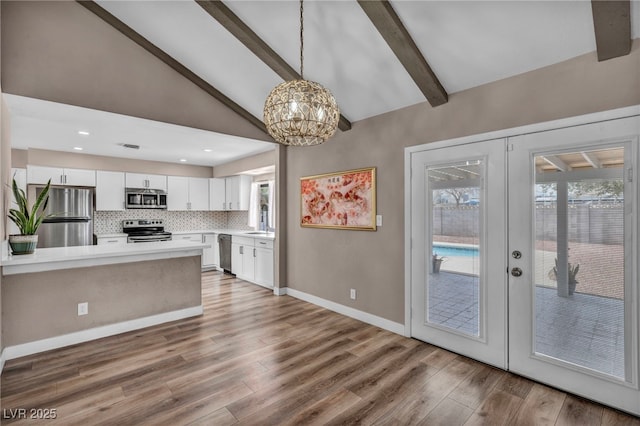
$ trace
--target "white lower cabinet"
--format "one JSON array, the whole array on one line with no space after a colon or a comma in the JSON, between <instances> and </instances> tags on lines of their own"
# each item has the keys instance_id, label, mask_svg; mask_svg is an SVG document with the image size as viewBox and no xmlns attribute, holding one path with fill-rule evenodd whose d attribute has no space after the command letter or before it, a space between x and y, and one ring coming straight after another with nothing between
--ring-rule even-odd
<instances>
[{"instance_id":1,"label":"white lower cabinet","mask_svg":"<svg viewBox=\"0 0 640 426\"><path fill-rule=\"evenodd\" d=\"M273 241L256 238L241 236L232 236L232 271L237 277L269 288L273 288Z\"/></svg>"},{"instance_id":2,"label":"white lower cabinet","mask_svg":"<svg viewBox=\"0 0 640 426\"><path fill-rule=\"evenodd\" d=\"M202 234L198 233L199 234L175 234L175 232L172 236L172 239L178 241L188 241L197 242L199 243L203 241L202 238Z\"/></svg>"},{"instance_id":3,"label":"white lower cabinet","mask_svg":"<svg viewBox=\"0 0 640 426\"><path fill-rule=\"evenodd\" d=\"M255 273L254 282L265 287L272 288L274 279L274 257L272 248L265 248L258 245L262 242L256 238L255 257Z\"/></svg>"},{"instance_id":4,"label":"white lower cabinet","mask_svg":"<svg viewBox=\"0 0 640 426\"><path fill-rule=\"evenodd\" d=\"M123 245L127 244L127 237L125 236L116 236L114 237L97 237L97 245Z\"/></svg>"},{"instance_id":5,"label":"white lower cabinet","mask_svg":"<svg viewBox=\"0 0 640 426\"><path fill-rule=\"evenodd\" d=\"M210 246L212 247L203 249L202 262L202 269L208 268L206 269L218 268L220 264L219 257L219 247L217 238L217 234L203 234L202 238L203 243L212 245Z\"/></svg>"}]
</instances>

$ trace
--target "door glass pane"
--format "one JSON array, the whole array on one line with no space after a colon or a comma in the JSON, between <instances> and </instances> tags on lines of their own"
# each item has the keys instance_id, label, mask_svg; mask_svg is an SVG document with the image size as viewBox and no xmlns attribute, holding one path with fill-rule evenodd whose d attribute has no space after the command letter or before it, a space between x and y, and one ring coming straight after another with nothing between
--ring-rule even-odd
<instances>
[{"instance_id":1,"label":"door glass pane","mask_svg":"<svg viewBox=\"0 0 640 426\"><path fill-rule=\"evenodd\" d=\"M539 155L535 158L536 172L535 201L535 233L536 237L534 282L535 288L535 353L541 354L620 378L625 378L624 347L624 179L624 148L603 149Z\"/></svg>"},{"instance_id":2,"label":"door glass pane","mask_svg":"<svg viewBox=\"0 0 640 426\"><path fill-rule=\"evenodd\" d=\"M480 336L480 307L479 303L480 285L480 248L482 197L482 181L483 165L481 160L470 160L428 168L427 172L429 189L432 202L431 209L431 249L427 287L427 321L432 324L452 329L464 334Z\"/></svg>"}]
</instances>

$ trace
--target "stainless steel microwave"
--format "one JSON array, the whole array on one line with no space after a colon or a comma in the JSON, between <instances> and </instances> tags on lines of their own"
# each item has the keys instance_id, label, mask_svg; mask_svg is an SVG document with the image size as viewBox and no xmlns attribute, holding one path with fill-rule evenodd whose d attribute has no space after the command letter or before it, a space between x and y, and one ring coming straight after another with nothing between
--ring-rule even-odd
<instances>
[{"instance_id":1,"label":"stainless steel microwave","mask_svg":"<svg viewBox=\"0 0 640 426\"><path fill-rule=\"evenodd\" d=\"M125 204L127 209L167 209L167 195L165 191L143 188L125 188Z\"/></svg>"}]
</instances>

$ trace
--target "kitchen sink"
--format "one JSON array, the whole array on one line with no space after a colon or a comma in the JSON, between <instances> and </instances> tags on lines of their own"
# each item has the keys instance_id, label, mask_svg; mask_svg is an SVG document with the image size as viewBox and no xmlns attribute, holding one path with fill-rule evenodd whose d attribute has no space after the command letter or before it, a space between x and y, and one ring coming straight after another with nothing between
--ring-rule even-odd
<instances>
[{"instance_id":1,"label":"kitchen sink","mask_svg":"<svg viewBox=\"0 0 640 426\"><path fill-rule=\"evenodd\" d=\"M249 232L246 232L246 234L255 235L263 235L270 234L270 232L262 231L253 231Z\"/></svg>"}]
</instances>

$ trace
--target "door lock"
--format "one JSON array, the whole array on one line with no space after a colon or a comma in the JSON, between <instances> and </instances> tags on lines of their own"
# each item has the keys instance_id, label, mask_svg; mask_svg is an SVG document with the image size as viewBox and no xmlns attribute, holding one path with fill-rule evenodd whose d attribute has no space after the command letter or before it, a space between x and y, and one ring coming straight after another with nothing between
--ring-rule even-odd
<instances>
[{"instance_id":1,"label":"door lock","mask_svg":"<svg viewBox=\"0 0 640 426\"><path fill-rule=\"evenodd\" d=\"M523 273L522 269L518 267L513 267L511 271L511 275L515 277L520 277Z\"/></svg>"},{"instance_id":2,"label":"door lock","mask_svg":"<svg viewBox=\"0 0 640 426\"><path fill-rule=\"evenodd\" d=\"M515 249L512 253L512 257L515 259L520 259L522 257L522 253L520 251L516 250Z\"/></svg>"}]
</instances>

